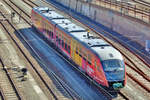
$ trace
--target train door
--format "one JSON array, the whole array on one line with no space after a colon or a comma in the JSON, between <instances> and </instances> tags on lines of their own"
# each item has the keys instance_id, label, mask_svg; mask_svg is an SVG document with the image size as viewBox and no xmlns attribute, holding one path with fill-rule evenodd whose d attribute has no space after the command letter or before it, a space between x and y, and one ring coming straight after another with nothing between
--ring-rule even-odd
<instances>
[{"instance_id":1,"label":"train door","mask_svg":"<svg viewBox=\"0 0 150 100\"><path fill-rule=\"evenodd\" d=\"M75 58L75 62L76 62L78 66L82 67L82 58L80 56L80 45L77 41L76 46Z\"/></svg>"},{"instance_id":2,"label":"train door","mask_svg":"<svg viewBox=\"0 0 150 100\"><path fill-rule=\"evenodd\" d=\"M82 49L82 67L83 71L86 71L87 59L86 61L87 57L87 53L85 49L83 47Z\"/></svg>"},{"instance_id":3,"label":"train door","mask_svg":"<svg viewBox=\"0 0 150 100\"><path fill-rule=\"evenodd\" d=\"M97 64L98 66L97 61L95 56L94 62L93 60L95 71L95 80L99 79L98 78L99 73L98 68Z\"/></svg>"},{"instance_id":4,"label":"train door","mask_svg":"<svg viewBox=\"0 0 150 100\"><path fill-rule=\"evenodd\" d=\"M84 56L82 59L82 68L84 72L86 68L86 60Z\"/></svg>"},{"instance_id":5,"label":"train door","mask_svg":"<svg viewBox=\"0 0 150 100\"><path fill-rule=\"evenodd\" d=\"M79 43L78 48L78 63L81 68L82 66L82 57L81 52L82 54L81 50L82 52L82 47Z\"/></svg>"},{"instance_id":6,"label":"train door","mask_svg":"<svg viewBox=\"0 0 150 100\"><path fill-rule=\"evenodd\" d=\"M71 47L71 56L73 61L75 62L75 55L76 47L76 43L72 38Z\"/></svg>"},{"instance_id":7,"label":"train door","mask_svg":"<svg viewBox=\"0 0 150 100\"><path fill-rule=\"evenodd\" d=\"M54 31L56 35L55 38L55 44L57 48L58 46L58 42L59 38L58 37L59 35L57 29L56 31L56 27L55 25Z\"/></svg>"},{"instance_id":8,"label":"train door","mask_svg":"<svg viewBox=\"0 0 150 100\"><path fill-rule=\"evenodd\" d=\"M61 49L61 33L62 32L58 31L58 28L56 34L58 35L56 37L57 47Z\"/></svg>"},{"instance_id":9,"label":"train door","mask_svg":"<svg viewBox=\"0 0 150 100\"><path fill-rule=\"evenodd\" d=\"M93 78L95 77L95 72L92 62L92 54L89 50L88 54L87 63L87 68L86 69L88 74Z\"/></svg>"}]
</instances>

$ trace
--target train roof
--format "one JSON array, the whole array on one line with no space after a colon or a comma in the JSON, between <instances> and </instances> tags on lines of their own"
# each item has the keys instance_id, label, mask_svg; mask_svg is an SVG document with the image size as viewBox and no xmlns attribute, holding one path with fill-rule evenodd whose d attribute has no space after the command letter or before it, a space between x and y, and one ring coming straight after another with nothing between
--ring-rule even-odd
<instances>
[{"instance_id":1,"label":"train roof","mask_svg":"<svg viewBox=\"0 0 150 100\"><path fill-rule=\"evenodd\" d=\"M38 8L33 8L33 10L34 10L53 23L62 29L68 34L70 35L83 44L88 48L92 50L99 56L101 60L114 59L121 59L121 60L123 59L121 55L118 51L105 41L100 38L94 36L83 27L80 26L74 23L68 18L64 17L63 15L59 14L53 10L51 9L46 8L48 7L38 7L40 8L36 7Z\"/></svg>"}]
</instances>

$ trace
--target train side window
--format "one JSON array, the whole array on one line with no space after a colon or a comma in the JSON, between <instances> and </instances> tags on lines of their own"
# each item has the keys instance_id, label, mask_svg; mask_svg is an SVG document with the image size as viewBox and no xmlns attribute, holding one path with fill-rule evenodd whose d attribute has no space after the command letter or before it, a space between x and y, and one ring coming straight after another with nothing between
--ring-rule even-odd
<instances>
[{"instance_id":1,"label":"train side window","mask_svg":"<svg viewBox=\"0 0 150 100\"><path fill-rule=\"evenodd\" d=\"M61 34L61 39L60 37L62 47L64 48L64 45L63 34Z\"/></svg>"},{"instance_id":2,"label":"train side window","mask_svg":"<svg viewBox=\"0 0 150 100\"><path fill-rule=\"evenodd\" d=\"M49 31L49 35L51 38L51 31Z\"/></svg>"},{"instance_id":3,"label":"train side window","mask_svg":"<svg viewBox=\"0 0 150 100\"><path fill-rule=\"evenodd\" d=\"M53 39L53 31L51 31L51 36Z\"/></svg>"},{"instance_id":4,"label":"train side window","mask_svg":"<svg viewBox=\"0 0 150 100\"><path fill-rule=\"evenodd\" d=\"M100 73L100 68L101 67L97 66L97 69Z\"/></svg>"},{"instance_id":5,"label":"train side window","mask_svg":"<svg viewBox=\"0 0 150 100\"><path fill-rule=\"evenodd\" d=\"M84 60L88 60L85 58L87 58L86 51L85 49L82 49L82 56Z\"/></svg>"},{"instance_id":6,"label":"train side window","mask_svg":"<svg viewBox=\"0 0 150 100\"><path fill-rule=\"evenodd\" d=\"M56 42L58 42L58 32L56 30Z\"/></svg>"},{"instance_id":7,"label":"train side window","mask_svg":"<svg viewBox=\"0 0 150 100\"><path fill-rule=\"evenodd\" d=\"M76 52L78 55L78 46L76 46Z\"/></svg>"},{"instance_id":8,"label":"train side window","mask_svg":"<svg viewBox=\"0 0 150 100\"><path fill-rule=\"evenodd\" d=\"M91 64L91 54L88 54L88 63Z\"/></svg>"},{"instance_id":9,"label":"train side window","mask_svg":"<svg viewBox=\"0 0 150 100\"><path fill-rule=\"evenodd\" d=\"M61 39L61 34L59 32L58 34L58 44L61 45L61 40L60 37Z\"/></svg>"},{"instance_id":10,"label":"train side window","mask_svg":"<svg viewBox=\"0 0 150 100\"><path fill-rule=\"evenodd\" d=\"M56 34L56 42L58 42L58 36Z\"/></svg>"},{"instance_id":11,"label":"train side window","mask_svg":"<svg viewBox=\"0 0 150 100\"><path fill-rule=\"evenodd\" d=\"M47 28L46 31L47 35L49 32L49 30Z\"/></svg>"},{"instance_id":12,"label":"train side window","mask_svg":"<svg viewBox=\"0 0 150 100\"><path fill-rule=\"evenodd\" d=\"M79 46L79 56L82 57L82 48L83 47Z\"/></svg>"},{"instance_id":13,"label":"train side window","mask_svg":"<svg viewBox=\"0 0 150 100\"><path fill-rule=\"evenodd\" d=\"M67 44L65 42L65 49L67 52Z\"/></svg>"},{"instance_id":14,"label":"train side window","mask_svg":"<svg viewBox=\"0 0 150 100\"><path fill-rule=\"evenodd\" d=\"M68 45L68 52L70 55L70 45Z\"/></svg>"},{"instance_id":15,"label":"train side window","mask_svg":"<svg viewBox=\"0 0 150 100\"><path fill-rule=\"evenodd\" d=\"M49 35L51 38L51 31L49 31Z\"/></svg>"},{"instance_id":16,"label":"train side window","mask_svg":"<svg viewBox=\"0 0 150 100\"><path fill-rule=\"evenodd\" d=\"M96 65L94 65L96 69L97 65L96 59L94 64Z\"/></svg>"},{"instance_id":17,"label":"train side window","mask_svg":"<svg viewBox=\"0 0 150 100\"><path fill-rule=\"evenodd\" d=\"M84 57L83 58L86 62L86 58Z\"/></svg>"},{"instance_id":18,"label":"train side window","mask_svg":"<svg viewBox=\"0 0 150 100\"><path fill-rule=\"evenodd\" d=\"M61 45L61 40L62 39L58 38L58 44Z\"/></svg>"},{"instance_id":19,"label":"train side window","mask_svg":"<svg viewBox=\"0 0 150 100\"><path fill-rule=\"evenodd\" d=\"M62 40L62 46L64 49L64 40Z\"/></svg>"},{"instance_id":20,"label":"train side window","mask_svg":"<svg viewBox=\"0 0 150 100\"><path fill-rule=\"evenodd\" d=\"M49 29L48 31L49 26L50 25L46 24L46 32L49 36Z\"/></svg>"}]
</instances>

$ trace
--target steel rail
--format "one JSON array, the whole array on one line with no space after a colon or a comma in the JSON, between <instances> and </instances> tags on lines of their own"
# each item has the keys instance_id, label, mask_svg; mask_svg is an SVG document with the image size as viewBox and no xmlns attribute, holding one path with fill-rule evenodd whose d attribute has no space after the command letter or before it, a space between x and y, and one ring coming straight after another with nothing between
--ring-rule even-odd
<instances>
[{"instance_id":1,"label":"steel rail","mask_svg":"<svg viewBox=\"0 0 150 100\"><path fill-rule=\"evenodd\" d=\"M2 91L0 89L0 99L5 100L4 97L4 95Z\"/></svg>"},{"instance_id":2,"label":"steel rail","mask_svg":"<svg viewBox=\"0 0 150 100\"><path fill-rule=\"evenodd\" d=\"M16 86L14 81L9 74L9 73L5 67L5 66L1 58L0 57L0 62L2 65L3 69L5 72L8 78L10 83L11 83L12 86L14 91L15 91L16 95L18 98L18 100L19 100L23 99L19 92L18 87ZM2 93L2 98L6 99L5 98L5 94ZM0 23L4 28L6 32L6 30L7 30L1 22Z\"/></svg>"},{"instance_id":3,"label":"steel rail","mask_svg":"<svg viewBox=\"0 0 150 100\"><path fill-rule=\"evenodd\" d=\"M142 5L147 6L145 7L150 7L150 3L143 0L131 0Z\"/></svg>"},{"instance_id":4,"label":"steel rail","mask_svg":"<svg viewBox=\"0 0 150 100\"><path fill-rule=\"evenodd\" d=\"M149 82L150 82L150 77L149 77L142 71L135 68L126 62L124 63L131 68L131 69L135 71L139 74L145 79Z\"/></svg>"},{"instance_id":5,"label":"steel rail","mask_svg":"<svg viewBox=\"0 0 150 100\"><path fill-rule=\"evenodd\" d=\"M144 84L134 77L132 77L134 76L128 73L127 74L128 76L137 83L149 93L150 93L150 87L146 87Z\"/></svg>"},{"instance_id":6,"label":"steel rail","mask_svg":"<svg viewBox=\"0 0 150 100\"><path fill-rule=\"evenodd\" d=\"M30 0L27 0L36 6L38 7L38 5L37 4Z\"/></svg>"},{"instance_id":7,"label":"steel rail","mask_svg":"<svg viewBox=\"0 0 150 100\"><path fill-rule=\"evenodd\" d=\"M121 92L119 90L118 94L119 94L126 100L130 100L128 97Z\"/></svg>"},{"instance_id":8,"label":"steel rail","mask_svg":"<svg viewBox=\"0 0 150 100\"><path fill-rule=\"evenodd\" d=\"M23 2L27 4L32 8L35 7L33 6L26 1L28 0L22 0Z\"/></svg>"},{"instance_id":9,"label":"steel rail","mask_svg":"<svg viewBox=\"0 0 150 100\"><path fill-rule=\"evenodd\" d=\"M8 1L12 3L14 5L21 11L28 17L30 18L30 16L23 10L19 7L13 2L10 0L3 0L9 7L19 15L20 15L19 11L18 13L17 10L12 7L8 2ZM30 25L32 24L26 20L28 19L23 18L25 17L19 16L24 20Z\"/></svg>"}]
</instances>

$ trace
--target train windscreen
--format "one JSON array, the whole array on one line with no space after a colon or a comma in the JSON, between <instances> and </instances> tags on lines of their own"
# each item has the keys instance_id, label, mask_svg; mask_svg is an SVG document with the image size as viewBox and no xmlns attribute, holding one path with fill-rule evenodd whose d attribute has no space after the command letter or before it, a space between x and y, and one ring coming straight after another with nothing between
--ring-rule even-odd
<instances>
[{"instance_id":1,"label":"train windscreen","mask_svg":"<svg viewBox=\"0 0 150 100\"><path fill-rule=\"evenodd\" d=\"M108 59L110 60L106 60L102 61L102 63L104 71L123 71L124 69L124 65L125 67L123 60L115 59Z\"/></svg>"}]
</instances>

